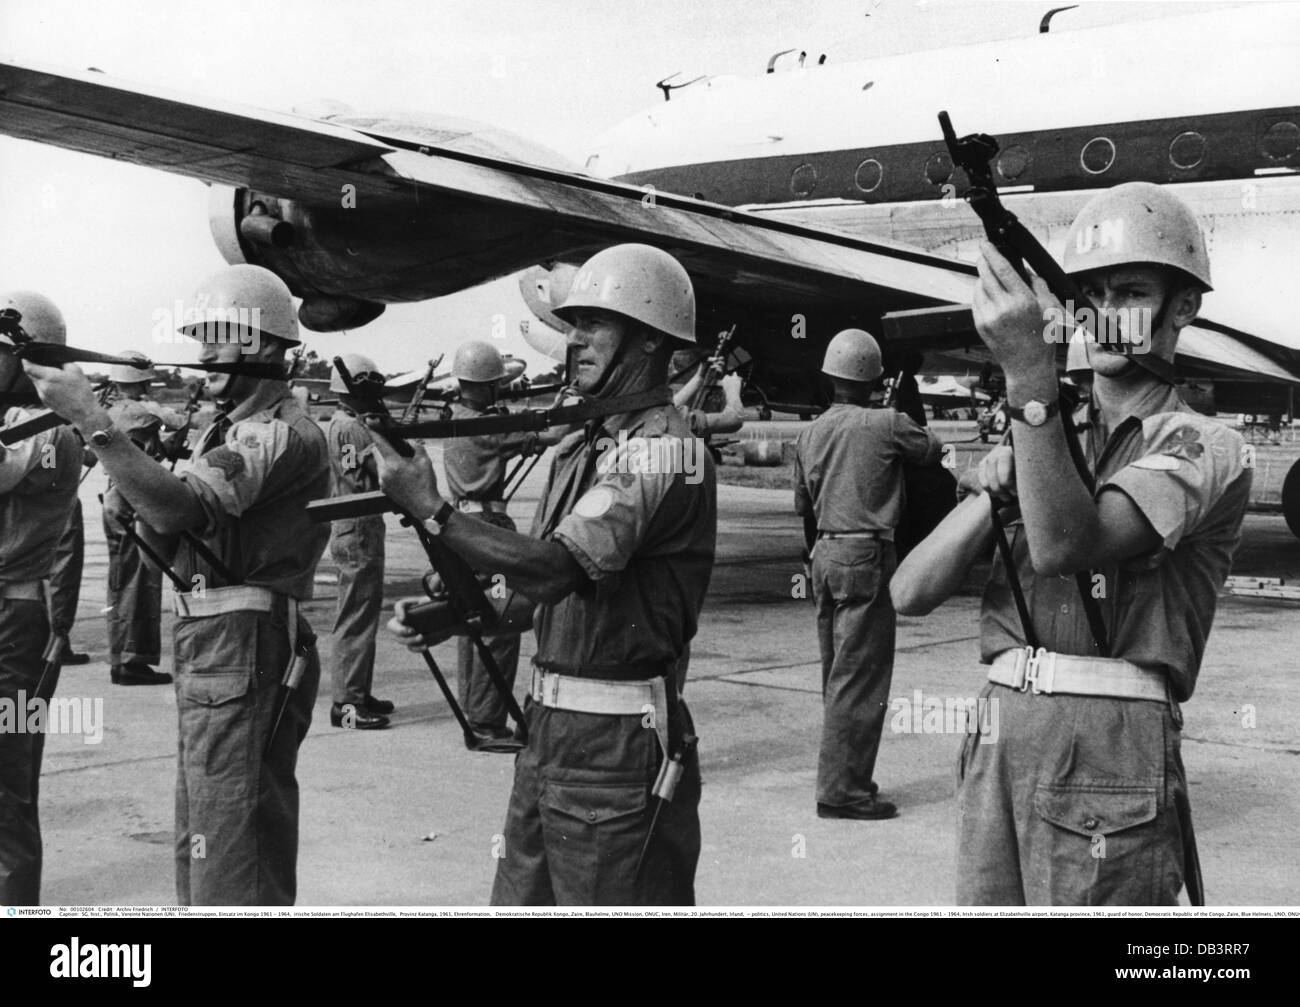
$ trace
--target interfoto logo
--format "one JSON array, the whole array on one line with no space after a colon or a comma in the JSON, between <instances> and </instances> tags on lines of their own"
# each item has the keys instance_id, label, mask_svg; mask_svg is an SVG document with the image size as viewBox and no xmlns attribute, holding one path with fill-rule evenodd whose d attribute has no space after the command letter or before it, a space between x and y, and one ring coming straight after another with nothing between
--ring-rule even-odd
<instances>
[{"instance_id":1,"label":"interfoto logo","mask_svg":"<svg viewBox=\"0 0 1300 1007\"><path fill-rule=\"evenodd\" d=\"M210 304L207 297L201 296L188 305L178 298L170 308L156 308L152 315L152 339L157 344L183 343L192 340L214 345L239 344L243 353L256 353L260 347L261 308L218 307ZM183 334L179 329L191 327L188 333Z\"/></svg>"},{"instance_id":2,"label":"interfoto logo","mask_svg":"<svg viewBox=\"0 0 1300 1007\"><path fill-rule=\"evenodd\" d=\"M99 744L103 736L103 697L90 698L58 697L48 700L38 696L28 699L25 690L20 690L15 698L9 697L0 698L0 734L81 734L85 744Z\"/></svg>"},{"instance_id":3,"label":"interfoto logo","mask_svg":"<svg viewBox=\"0 0 1300 1007\"><path fill-rule=\"evenodd\" d=\"M51 947L50 975L55 978L130 978L134 987L148 987L151 981L151 944L145 944L82 944L75 936L68 944L56 944Z\"/></svg>"}]
</instances>

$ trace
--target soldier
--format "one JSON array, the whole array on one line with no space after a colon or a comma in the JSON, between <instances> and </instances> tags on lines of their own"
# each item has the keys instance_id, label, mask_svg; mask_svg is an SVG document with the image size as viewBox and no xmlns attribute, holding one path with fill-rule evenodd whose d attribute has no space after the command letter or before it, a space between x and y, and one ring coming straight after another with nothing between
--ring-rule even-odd
<instances>
[{"instance_id":1,"label":"soldier","mask_svg":"<svg viewBox=\"0 0 1300 1007\"><path fill-rule=\"evenodd\" d=\"M859 328L839 332L827 346L822 371L834 382L834 404L798 435L794 468L795 510L804 520L806 546L811 554L811 573L822 665L824 720L817 779L816 796L818 817L867 820L891 818L896 812L895 804L880 799L873 775L892 679L896 617L886 587L896 565L893 538L902 507L902 462L933 463L942 449L938 438L895 409L869 409L870 395L884 368L876 339Z\"/></svg>"},{"instance_id":2,"label":"soldier","mask_svg":"<svg viewBox=\"0 0 1300 1007\"><path fill-rule=\"evenodd\" d=\"M339 520L332 525L329 551L340 572L336 620L333 629L332 671L333 697L330 718L332 726L361 730L386 729L395 704L372 696L377 631L382 608L386 527L382 513ZM342 402L327 424L332 495L337 496L378 490L378 478L370 429ZM375 362L359 354L345 354L342 360L355 381L385 381ZM341 394L348 390L336 367L331 371L330 391Z\"/></svg>"},{"instance_id":3,"label":"soldier","mask_svg":"<svg viewBox=\"0 0 1300 1007\"><path fill-rule=\"evenodd\" d=\"M325 437L282 381L214 372L207 380L220 412L198 443L190 470L178 478L142 451L114 425L76 366L55 369L24 364L46 404L78 427L139 519L162 535L182 535L175 572L195 590L177 594L174 657L179 723L176 842L177 893L180 904L253 905L291 904L295 899L298 826L297 750L309 726L321 669L298 604L311 596L314 570L329 534L307 517L306 503L327 493L329 467ZM183 334L202 341L201 362L283 365L286 348L298 342L297 321L288 287L269 270L239 264L212 276L198 296L199 314L179 328ZM270 735L283 694L288 701L272 745ZM295 690L283 691L286 670L302 674Z\"/></svg>"},{"instance_id":4,"label":"soldier","mask_svg":"<svg viewBox=\"0 0 1300 1007\"><path fill-rule=\"evenodd\" d=\"M578 392L595 401L641 393L625 413L589 423L560 442L530 538L459 514L441 496L426 456L404 461L381 439L381 485L479 570L503 572L509 589L534 605L538 647L527 709L528 746L519 754L491 901L495 904L692 904L699 848L699 761L683 738L693 730L690 716L675 687L673 669L694 634L712 568L716 534L716 485L712 460L670 402L667 365L676 344L694 344L694 294L688 274L672 256L649 246L633 244L608 248L585 262L558 314L575 326L569 338ZM661 762L678 753L685 769L674 799L664 805L651 835L652 790ZM447 635L406 626L408 602L401 602L390 628L416 648ZM631 464L646 452L678 453L678 464L651 466ZM649 835L642 873L635 867Z\"/></svg>"},{"instance_id":5,"label":"soldier","mask_svg":"<svg viewBox=\"0 0 1300 1007\"><path fill-rule=\"evenodd\" d=\"M522 432L451 439L445 443L443 460L449 498L458 512L470 514L492 525L514 531L517 525L508 515L504 493L509 459L539 454L559 439L547 433ZM510 751L502 742L514 736L506 725L507 715L505 704L471 642L463 636L458 642L459 698L478 745L471 750ZM470 341L458 346L451 369L462 393L451 409L452 419L465 419L497 413L496 393L507 372L500 352L488 342ZM514 688L520 645L519 635L501 635L487 642L503 678Z\"/></svg>"},{"instance_id":6,"label":"soldier","mask_svg":"<svg viewBox=\"0 0 1300 1007\"><path fill-rule=\"evenodd\" d=\"M57 663L42 676L45 653L54 639L49 582L56 543L70 522L83 453L74 431L62 425L7 448L0 446L0 702L26 723L32 698L50 699L59 679ZM42 851L38 806L39 781L45 736L43 729L27 730L12 722L0 728L0 904L29 906L39 903ZM65 344L66 327L59 309L43 295L23 290L0 298L0 309L18 312L21 329L37 342ZM0 353L0 393L32 393L12 355ZM21 422L33 412L16 406L4 408L3 425ZM0 334L0 348L10 341Z\"/></svg>"},{"instance_id":7,"label":"soldier","mask_svg":"<svg viewBox=\"0 0 1300 1007\"><path fill-rule=\"evenodd\" d=\"M977 329L1006 374L1014 444L991 452L980 466L979 486L906 561L894 581L895 603L908 614L924 614L957 589L973 561L990 552L989 496L1017 500L1020 518L1006 511L1014 569L996 561L981 606L981 661L992 666L980 702L998 704L998 738L968 736L959 761L958 902L965 904L1174 905L1186 876L1191 891L1198 878L1180 749L1181 703L1190 697L1248 500L1251 479L1239 434L1185 406L1172 382L1178 332L1195 318L1211 279L1204 241L1193 213L1170 191L1149 183L1125 183L1093 197L1081 210L1066 239L1064 267L1108 317L1119 318L1129 345L1091 341L1086 348L1093 375L1092 403L1073 417L1095 491L1072 464L1059 404L1054 352L1044 320L1064 312L1037 277L1031 290L992 245L984 248L974 306ZM1013 585L1023 585L1024 611L1018 614Z\"/></svg>"},{"instance_id":8,"label":"soldier","mask_svg":"<svg viewBox=\"0 0 1300 1007\"><path fill-rule=\"evenodd\" d=\"M152 669L162 659L160 634L162 575L123 531L121 519L133 522L136 516L110 476L103 500L103 524L109 557L106 599L111 682L124 686L169 684L173 676ZM188 417L152 401L148 396L150 382L157 380L154 369L113 364L109 373L116 397L107 411L113 425L155 461L164 458L161 430L180 431L188 425ZM120 355L144 359L143 354L129 350Z\"/></svg>"},{"instance_id":9,"label":"soldier","mask_svg":"<svg viewBox=\"0 0 1300 1007\"><path fill-rule=\"evenodd\" d=\"M55 546L53 566L50 574L51 618L54 633L64 639L62 666L88 664L90 659L88 653L72 651L69 639L78 611L84 566L85 538L83 509L79 497L74 497L72 512L67 525ZM86 453L83 446L83 460Z\"/></svg>"}]
</instances>

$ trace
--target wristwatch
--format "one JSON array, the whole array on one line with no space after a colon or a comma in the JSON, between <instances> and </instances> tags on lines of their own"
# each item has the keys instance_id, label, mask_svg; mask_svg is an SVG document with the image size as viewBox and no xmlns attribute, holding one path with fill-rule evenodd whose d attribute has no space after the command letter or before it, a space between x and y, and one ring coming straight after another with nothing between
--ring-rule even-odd
<instances>
[{"instance_id":1,"label":"wristwatch","mask_svg":"<svg viewBox=\"0 0 1300 1007\"><path fill-rule=\"evenodd\" d=\"M431 529L435 534L440 532L450 518L455 513L455 509L448 501L444 500L442 504L429 519L426 520L425 525Z\"/></svg>"},{"instance_id":2,"label":"wristwatch","mask_svg":"<svg viewBox=\"0 0 1300 1007\"><path fill-rule=\"evenodd\" d=\"M116 432L116 428L110 420L108 425L102 429L93 431L89 436L89 441L94 447L101 448L107 447L111 443Z\"/></svg>"},{"instance_id":3,"label":"wristwatch","mask_svg":"<svg viewBox=\"0 0 1300 1007\"><path fill-rule=\"evenodd\" d=\"M1011 419L1020 421L1032 427L1040 427L1060 411L1060 403L1058 398L1049 403L1045 403L1037 400L1029 400L1022 409L1012 406L1008 403L1006 407L1006 412Z\"/></svg>"}]
</instances>

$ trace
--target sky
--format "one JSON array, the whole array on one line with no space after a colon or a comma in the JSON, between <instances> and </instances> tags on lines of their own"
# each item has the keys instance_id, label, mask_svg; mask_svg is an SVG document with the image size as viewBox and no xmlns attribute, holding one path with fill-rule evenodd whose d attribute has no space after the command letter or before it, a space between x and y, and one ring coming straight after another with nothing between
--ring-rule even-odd
<instances>
[{"instance_id":1,"label":"sky","mask_svg":"<svg viewBox=\"0 0 1300 1007\"><path fill-rule=\"evenodd\" d=\"M331 0L101 0L0 0L0 56L80 70L93 66L124 80L273 110L293 110L331 99L363 112L408 109L470 117L524 135L581 161L586 142L615 123L663 99L653 83L678 70L683 76L761 73L771 53L793 47L840 61L1033 34L1044 11L1063 3L1010 0L807 0L763 3L758 0L572 0L475 0L471 3ZM132 347L162 359L150 336L155 311L168 309L224 264L209 234L205 185L166 173L0 137L0 290L36 289L52 297L65 312L72 344L110 352ZM386 372L422 368L426 359L469 338L487 338L505 315L508 338L497 345L527 360L531 374L552 366L516 336L519 320L531 319L511 278L417 305L393 305L376 321L355 333L307 334L308 345L324 357L350 350L369 353ZM1095 2L1057 16L1053 30L1179 13L1228 4ZM171 358L193 359L190 347L168 347Z\"/></svg>"}]
</instances>

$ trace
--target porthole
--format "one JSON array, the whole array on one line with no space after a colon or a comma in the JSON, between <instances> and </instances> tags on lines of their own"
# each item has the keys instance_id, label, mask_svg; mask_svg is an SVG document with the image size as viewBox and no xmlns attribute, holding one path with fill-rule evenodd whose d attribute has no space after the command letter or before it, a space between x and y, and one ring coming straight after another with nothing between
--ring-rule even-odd
<instances>
[{"instance_id":1,"label":"porthole","mask_svg":"<svg viewBox=\"0 0 1300 1007\"><path fill-rule=\"evenodd\" d=\"M924 169L925 176L930 183L937 186L945 183L951 178L953 171L953 166L949 155L945 152L936 152L927 159Z\"/></svg>"},{"instance_id":2,"label":"porthole","mask_svg":"<svg viewBox=\"0 0 1300 1007\"><path fill-rule=\"evenodd\" d=\"M1201 164L1205 156L1206 142L1203 135L1194 131L1186 131L1174 138L1169 147L1169 161L1177 168L1185 170L1194 168Z\"/></svg>"},{"instance_id":3,"label":"porthole","mask_svg":"<svg viewBox=\"0 0 1300 1007\"><path fill-rule=\"evenodd\" d=\"M1032 159L1029 151L1025 146L1015 145L1004 150L998 157L997 163L998 169L1003 178L1009 181L1014 181L1021 177L1031 164Z\"/></svg>"},{"instance_id":4,"label":"porthole","mask_svg":"<svg viewBox=\"0 0 1300 1007\"><path fill-rule=\"evenodd\" d=\"M1115 157L1115 147L1112 141L1104 136L1091 139L1083 148L1080 157L1081 166L1091 174L1098 175L1104 173L1113 165Z\"/></svg>"},{"instance_id":5,"label":"porthole","mask_svg":"<svg viewBox=\"0 0 1300 1007\"><path fill-rule=\"evenodd\" d=\"M859 190L865 193L871 193L878 188L883 178L883 167L879 161L870 158L861 162L855 171L854 184Z\"/></svg>"},{"instance_id":6,"label":"porthole","mask_svg":"<svg viewBox=\"0 0 1300 1007\"><path fill-rule=\"evenodd\" d=\"M805 163L795 168L791 176L790 185L790 191L797 197L806 197L812 194L816 186L817 178L815 169L811 164Z\"/></svg>"},{"instance_id":7,"label":"porthole","mask_svg":"<svg viewBox=\"0 0 1300 1007\"><path fill-rule=\"evenodd\" d=\"M1285 161L1295 156L1300 149L1300 126L1290 120L1275 123L1266 131L1261 139L1260 146L1261 153L1271 161Z\"/></svg>"}]
</instances>

